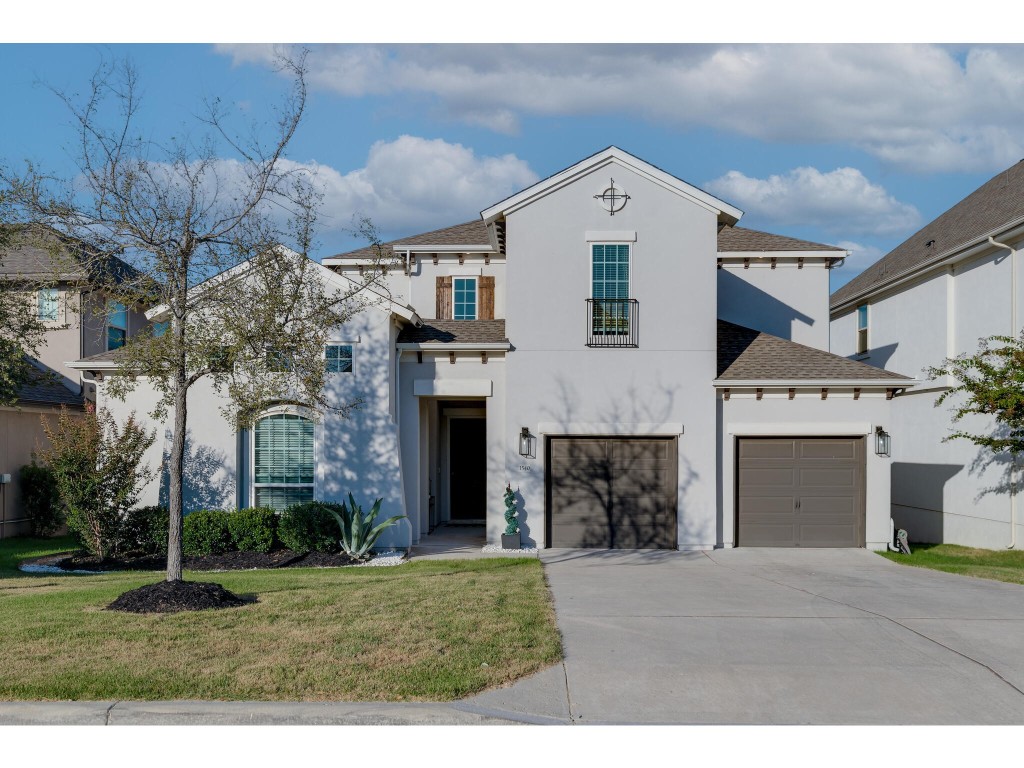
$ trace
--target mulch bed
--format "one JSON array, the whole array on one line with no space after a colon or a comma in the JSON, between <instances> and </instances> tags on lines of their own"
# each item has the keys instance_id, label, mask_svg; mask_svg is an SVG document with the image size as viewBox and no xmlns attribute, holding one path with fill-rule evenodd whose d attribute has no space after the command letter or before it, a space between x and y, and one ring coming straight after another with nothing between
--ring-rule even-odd
<instances>
[{"instance_id":1,"label":"mulch bed","mask_svg":"<svg viewBox=\"0 0 1024 768\"><path fill-rule=\"evenodd\" d=\"M107 606L107 610L135 613L166 613L230 608L245 605L246 601L215 583L205 582L189 582L179 581L165 581L141 587L124 593Z\"/></svg>"},{"instance_id":2,"label":"mulch bed","mask_svg":"<svg viewBox=\"0 0 1024 768\"><path fill-rule=\"evenodd\" d=\"M338 567L356 564L357 560L343 553L326 553L312 552L304 554L280 548L268 553L242 552L234 551L216 555L186 556L183 563L185 569L201 571L252 570L296 567ZM47 562L65 570L118 571L141 571L162 570L166 568L166 557L157 555L100 560L94 556L83 553L46 558Z\"/></svg>"}]
</instances>

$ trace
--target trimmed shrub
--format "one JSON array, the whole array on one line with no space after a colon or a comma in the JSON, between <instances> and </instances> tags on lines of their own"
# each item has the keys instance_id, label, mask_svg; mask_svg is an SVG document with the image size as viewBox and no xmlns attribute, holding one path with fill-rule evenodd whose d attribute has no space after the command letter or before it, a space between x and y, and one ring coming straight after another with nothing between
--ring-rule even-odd
<instances>
[{"instance_id":1,"label":"trimmed shrub","mask_svg":"<svg viewBox=\"0 0 1024 768\"><path fill-rule=\"evenodd\" d=\"M337 552L339 548L337 523L331 512L342 512L345 506L328 502L308 502L301 504L293 505L280 514L278 525L278 536L283 545L289 549L299 553L314 551L323 552Z\"/></svg>"},{"instance_id":2,"label":"trimmed shrub","mask_svg":"<svg viewBox=\"0 0 1024 768\"><path fill-rule=\"evenodd\" d=\"M222 510L199 510L186 515L183 520L182 537L183 553L188 556L198 556L216 554L220 554L229 550L231 546L231 536L228 525L229 513Z\"/></svg>"},{"instance_id":3,"label":"trimmed shrub","mask_svg":"<svg viewBox=\"0 0 1024 768\"><path fill-rule=\"evenodd\" d=\"M19 476L23 507L26 515L30 520L32 535L38 537L50 536L58 530L63 523L59 491L54 474L49 467L37 465L34 460L31 464L21 467Z\"/></svg>"},{"instance_id":4,"label":"trimmed shrub","mask_svg":"<svg viewBox=\"0 0 1024 768\"><path fill-rule=\"evenodd\" d=\"M147 506L131 509L125 514L121 529L121 550L125 552L137 552L145 554L167 554L169 515L168 508L160 506Z\"/></svg>"},{"instance_id":5,"label":"trimmed shrub","mask_svg":"<svg viewBox=\"0 0 1024 768\"><path fill-rule=\"evenodd\" d=\"M228 526L234 548L240 551L247 551L265 553L271 550L275 542L277 523L277 516L273 508L245 508L230 512L228 516Z\"/></svg>"}]
</instances>

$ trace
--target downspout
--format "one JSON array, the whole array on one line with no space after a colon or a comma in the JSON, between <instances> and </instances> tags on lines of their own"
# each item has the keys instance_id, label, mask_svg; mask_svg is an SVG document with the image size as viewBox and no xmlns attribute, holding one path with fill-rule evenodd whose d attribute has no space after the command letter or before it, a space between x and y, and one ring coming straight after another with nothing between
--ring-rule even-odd
<instances>
[{"instance_id":1,"label":"downspout","mask_svg":"<svg viewBox=\"0 0 1024 768\"><path fill-rule=\"evenodd\" d=\"M990 245L1008 250L1009 254L1011 274L1011 336L1015 337L1019 334L1017 312L1016 250L1012 246L995 240L992 236L988 236L988 241ZM1007 549L1016 549L1017 489L1018 463L1016 454L1012 454L1010 472L1010 542Z\"/></svg>"}]
</instances>

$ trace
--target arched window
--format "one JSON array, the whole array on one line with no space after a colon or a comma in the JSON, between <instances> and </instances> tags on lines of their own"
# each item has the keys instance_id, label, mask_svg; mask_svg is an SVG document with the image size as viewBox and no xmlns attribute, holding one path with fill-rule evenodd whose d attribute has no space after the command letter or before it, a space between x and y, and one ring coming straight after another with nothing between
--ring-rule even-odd
<instances>
[{"instance_id":1,"label":"arched window","mask_svg":"<svg viewBox=\"0 0 1024 768\"><path fill-rule=\"evenodd\" d=\"M312 421L296 414L280 413L265 417L256 422L254 440L254 505L282 510L293 504L311 501L314 497L314 426Z\"/></svg>"}]
</instances>

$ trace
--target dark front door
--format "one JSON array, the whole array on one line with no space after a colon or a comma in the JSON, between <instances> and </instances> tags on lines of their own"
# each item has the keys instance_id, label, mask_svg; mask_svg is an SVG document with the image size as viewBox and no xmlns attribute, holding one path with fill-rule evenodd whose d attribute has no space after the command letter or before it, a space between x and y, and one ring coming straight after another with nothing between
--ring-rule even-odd
<instances>
[{"instance_id":1,"label":"dark front door","mask_svg":"<svg viewBox=\"0 0 1024 768\"><path fill-rule=\"evenodd\" d=\"M475 520L484 521L486 513L486 420L482 418L453 418L449 420L450 470L450 518L456 521Z\"/></svg>"}]
</instances>

